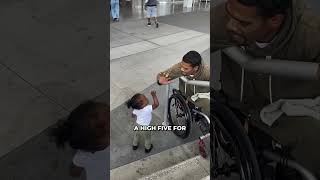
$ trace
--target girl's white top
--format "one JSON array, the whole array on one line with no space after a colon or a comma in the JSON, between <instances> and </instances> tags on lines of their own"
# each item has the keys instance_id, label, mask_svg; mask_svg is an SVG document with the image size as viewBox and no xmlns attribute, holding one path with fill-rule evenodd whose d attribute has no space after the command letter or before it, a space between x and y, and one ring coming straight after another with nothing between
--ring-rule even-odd
<instances>
[{"instance_id":1,"label":"girl's white top","mask_svg":"<svg viewBox=\"0 0 320 180\"><path fill-rule=\"evenodd\" d=\"M153 111L152 105L148 105L142 109L139 110L135 109L133 111L133 115L134 113L137 117L137 119L136 123L143 126L147 126L151 124L150 123L152 118L152 109Z\"/></svg>"},{"instance_id":2,"label":"girl's white top","mask_svg":"<svg viewBox=\"0 0 320 180\"><path fill-rule=\"evenodd\" d=\"M109 174L110 169L109 162L110 157L109 154L109 147L108 147L103 150L92 153L79 150L78 150L73 159L74 166L75 165L84 168L86 173L86 180L109 180Z\"/></svg>"}]
</instances>

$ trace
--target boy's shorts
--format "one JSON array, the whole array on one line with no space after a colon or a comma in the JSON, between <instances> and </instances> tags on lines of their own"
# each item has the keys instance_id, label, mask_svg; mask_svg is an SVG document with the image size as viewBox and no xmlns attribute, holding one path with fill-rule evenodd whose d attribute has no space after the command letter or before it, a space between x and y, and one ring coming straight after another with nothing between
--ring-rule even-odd
<instances>
[{"instance_id":1,"label":"boy's shorts","mask_svg":"<svg viewBox=\"0 0 320 180\"><path fill-rule=\"evenodd\" d=\"M147 6L147 18L156 17L157 17L157 6Z\"/></svg>"}]
</instances>

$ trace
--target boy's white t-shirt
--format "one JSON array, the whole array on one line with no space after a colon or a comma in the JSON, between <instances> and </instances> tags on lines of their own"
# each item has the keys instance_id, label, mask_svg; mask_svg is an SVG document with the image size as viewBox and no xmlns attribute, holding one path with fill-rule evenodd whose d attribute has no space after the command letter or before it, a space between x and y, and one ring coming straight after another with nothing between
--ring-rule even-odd
<instances>
[{"instance_id":1,"label":"boy's white t-shirt","mask_svg":"<svg viewBox=\"0 0 320 180\"><path fill-rule=\"evenodd\" d=\"M148 126L150 124L152 117L152 109L153 111L152 105L148 105L142 109L139 110L135 109L133 111L133 115L134 113L137 117L137 119L136 123L143 126Z\"/></svg>"},{"instance_id":2,"label":"boy's white t-shirt","mask_svg":"<svg viewBox=\"0 0 320 180\"><path fill-rule=\"evenodd\" d=\"M99 151L98 151L94 153L78 150L73 159L74 166L75 165L84 168L86 173L86 180L109 180L110 172L109 174L110 169L109 162L109 147L108 147L103 150Z\"/></svg>"}]
</instances>

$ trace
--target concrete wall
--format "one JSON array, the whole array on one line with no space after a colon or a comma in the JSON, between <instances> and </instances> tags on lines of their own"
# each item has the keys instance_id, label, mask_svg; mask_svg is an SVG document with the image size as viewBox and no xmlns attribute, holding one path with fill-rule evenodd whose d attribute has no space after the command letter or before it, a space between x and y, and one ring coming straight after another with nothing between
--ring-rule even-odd
<instances>
[{"instance_id":1,"label":"concrete wall","mask_svg":"<svg viewBox=\"0 0 320 180\"><path fill-rule=\"evenodd\" d=\"M103 9L110 6L105 5L103 0L45 0L13 1L5 0L0 2L0 109L0 156L4 155L53 124L60 118L66 115L73 108L84 100L97 97L107 91L109 66L106 59L108 44L109 29L106 22L106 14Z\"/></svg>"}]
</instances>

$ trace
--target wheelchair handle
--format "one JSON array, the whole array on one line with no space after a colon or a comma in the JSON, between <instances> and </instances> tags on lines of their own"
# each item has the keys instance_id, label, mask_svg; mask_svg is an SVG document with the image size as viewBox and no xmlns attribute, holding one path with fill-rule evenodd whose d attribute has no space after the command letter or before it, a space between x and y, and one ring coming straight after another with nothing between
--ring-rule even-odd
<instances>
[{"instance_id":1,"label":"wheelchair handle","mask_svg":"<svg viewBox=\"0 0 320 180\"><path fill-rule=\"evenodd\" d=\"M197 86L210 87L210 81L204 81L194 80L190 80L185 77L180 77L181 80L185 82L185 84L189 84ZM168 116L168 103L169 95L169 91L170 87L169 89L170 84L166 84L168 85L165 85L165 103L166 105L164 111L164 122L167 123L168 123L167 114ZM206 119L208 120L207 117ZM210 119L209 122L210 124Z\"/></svg>"},{"instance_id":2,"label":"wheelchair handle","mask_svg":"<svg viewBox=\"0 0 320 180\"><path fill-rule=\"evenodd\" d=\"M308 80L320 80L320 69L318 63L299 61L284 60L278 59L271 59L271 58L267 60L262 58L253 58L246 54L241 48L237 47L230 47L222 50L228 57L239 65L246 70L259 73L264 73L274 75L284 76Z\"/></svg>"},{"instance_id":3,"label":"wheelchair handle","mask_svg":"<svg viewBox=\"0 0 320 180\"><path fill-rule=\"evenodd\" d=\"M210 81L206 81L194 80L190 80L183 76L184 77L180 77L181 80L185 82L184 83L197 86L210 87Z\"/></svg>"}]
</instances>

